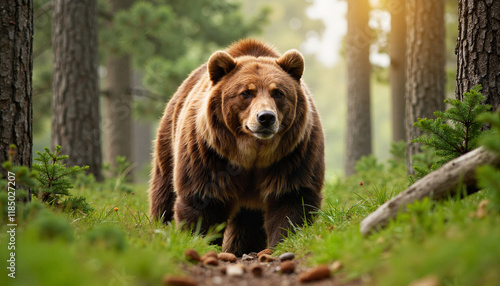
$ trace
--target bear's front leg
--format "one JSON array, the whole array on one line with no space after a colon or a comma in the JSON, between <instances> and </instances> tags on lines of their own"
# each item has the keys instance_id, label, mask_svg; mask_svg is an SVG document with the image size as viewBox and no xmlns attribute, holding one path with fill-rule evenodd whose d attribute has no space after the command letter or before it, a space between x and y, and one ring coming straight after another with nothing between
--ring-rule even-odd
<instances>
[{"instance_id":1,"label":"bear's front leg","mask_svg":"<svg viewBox=\"0 0 500 286\"><path fill-rule=\"evenodd\" d=\"M263 212L260 210L254 210L242 208L229 220L224 236L223 251L233 253L238 256L252 252L258 252L266 248L266 233L264 227Z\"/></svg>"},{"instance_id":2,"label":"bear's front leg","mask_svg":"<svg viewBox=\"0 0 500 286\"><path fill-rule=\"evenodd\" d=\"M311 223L315 212L320 208L321 201L321 197L320 193L307 188L303 188L296 192L292 192L276 197L269 197L267 204L267 208L265 216L265 227L268 237L268 244L271 248L275 246L286 236L293 225L298 227L302 226L304 222Z\"/></svg>"},{"instance_id":3,"label":"bear's front leg","mask_svg":"<svg viewBox=\"0 0 500 286\"><path fill-rule=\"evenodd\" d=\"M230 211L228 204L220 200L216 199L203 198L203 197L194 195L196 196L184 197L178 196L176 200L174 208L175 210L175 219L177 224L186 227L194 227L195 230L197 225L201 220L200 234L206 235L211 227L226 223L229 217ZM221 236L212 243L221 246L223 239Z\"/></svg>"}]
</instances>

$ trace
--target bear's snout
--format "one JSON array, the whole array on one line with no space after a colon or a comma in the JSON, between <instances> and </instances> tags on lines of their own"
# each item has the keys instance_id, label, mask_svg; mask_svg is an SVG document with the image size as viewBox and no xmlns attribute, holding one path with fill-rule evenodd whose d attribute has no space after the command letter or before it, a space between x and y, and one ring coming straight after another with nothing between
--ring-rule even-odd
<instances>
[{"instance_id":1,"label":"bear's snout","mask_svg":"<svg viewBox=\"0 0 500 286\"><path fill-rule=\"evenodd\" d=\"M271 111L261 111L257 113L257 121L264 127L269 127L275 123L276 121L276 115Z\"/></svg>"},{"instance_id":2,"label":"bear's snout","mask_svg":"<svg viewBox=\"0 0 500 286\"><path fill-rule=\"evenodd\" d=\"M276 133L278 132L279 128L279 124L277 116L275 112L270 110L262 110L258 112L253 116L251 116L252 120L247 121L246 129L254 136L260 139L269 139L273 138Z\"/></svg>"}]
</instances>

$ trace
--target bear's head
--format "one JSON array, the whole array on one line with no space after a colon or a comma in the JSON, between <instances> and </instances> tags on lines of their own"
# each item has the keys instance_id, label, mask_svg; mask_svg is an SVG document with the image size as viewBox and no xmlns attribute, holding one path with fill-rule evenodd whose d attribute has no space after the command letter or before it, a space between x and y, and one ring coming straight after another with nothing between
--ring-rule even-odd
<instances>
[{"instance_id":1,"label":"bear's head","mask_svg":"<svg viewBox=\"0 0 500 286\"><path fill-rule=\"evenodd\" d=\"M214 53L208 61L208 72L215 93L220 96L220 108L225 124L234 135L243 138L247 137L256 138L263 141L270 140L280 136L288 130L294 122L298 97L303 96L300 81L304 68L304 60L301 54L295 50L291 50L278 57L264 57L244 56L233 58L229 53L222 51Z\"/></svg>"}]
</instances>

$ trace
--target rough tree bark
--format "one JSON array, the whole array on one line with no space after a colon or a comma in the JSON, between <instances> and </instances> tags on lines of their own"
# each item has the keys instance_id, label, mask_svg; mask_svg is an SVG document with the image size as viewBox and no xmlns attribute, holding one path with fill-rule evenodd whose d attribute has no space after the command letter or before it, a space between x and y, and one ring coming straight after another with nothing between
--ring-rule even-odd
<instances>
[{"instance_id":1,"label":"rough tree bark","mask_svg":"<svg viewBox=\"0 0 500 286\"><path fill-rule=\"evenodd\" d=\"M421 131L413 125L420 118L434 118L433 112L437 110L444 110L445 86L445 29L444 14L445 0L406 0L407 45L406 90L406 140L407 144L406 153L406 162L408 173L413 173L412 160L412 155L419 153L419 144L411 143L411 140L421 135Z\"/></svg>"},{"instance_id":2,"label":"rough tree bark","mask_svg":"<svg viewBox=\"0 0 500 286\"><path fill-rule=\"evenodd\" d=\"M372 153L371 138L370 85L370 72L371 68L369 58L369 52L372 34L368 25L370 5L368 0L348 0L347 20L348 24L346 53L347 57L348 84L347 91L347 118L346 141L345 170L345 176L353 175L356 162L362 157Z\"/></svg>"},{"instance_id":3,"label":"rough tree bark","mask_svg":"<svg viewBox=\"0 0 500 286\"><path fill-rule=\"evenodd\" d=\"M63 154L69 155L67 165L88 165L90 171L98 180L102 180L101 169L102 160L101 149L99 104L98 69L97 0L53 0L53 28L52 32L53 54L53 90L52 111L53 115L52 126L52 146L61 145Z\"/></svg>"},{"instance_id":4,"label":"rough tree bark","mask_svg":"<svg viewBox=\"0 0 500 286\"><path fill-rule=\"evenodd\" d=\"M14 143L17 147L17 153L13 158L13 163L31 167L32 161L32 57L33 51L32 47L33 27L33 1L27 0L22 1L16 0L3 0L0 4L0 116L0 164L8 160L9 145ZM5 171L2 167L1 175L6 176ZM28 201L32 195L28 194Z\"/></svg>"},{"instance_id":5,"label":"rough tree bark","mask_svg":"<svg viewBox=\"0 0 500 286\"><path fill-rule=\"evenodd\" d=\"M391 15L391 29L389 39L390 57L391 59L390 72L391 97L392 103L392 120L393 142L405 141L406 137L405 114L405 96L406 74L406 25L405 0L394 0L389 2L390 6L388 8Z\"/></svg>"},{"instance_id":6,"label":"rough tree bark","mask_svg":"<svg viewBox=\"0 0 500 286\"><path fill-rule=\"evenodd\" d=\"M116 167L116 156L123 156L132 161L132 114L131 103L132 99L131 92L131 80L130 55L122 55L118 54L110 54L106 62L106 68L107 72L105 84L104 113L104 117L103 121L105 145L104 151L105 161L109 163L112 167ZM132 0L110 0L113 13L117 13L121 10L128 9L134 1ZM130 177L133 174L129 173Z\"/></svg>"},{"instance_id":7,"label":"rough tree bark","mask_svg":"<svg viewBox=\"0 0 500 286\"><path fill-rule=\"evenodd\" d=\"M477 167L485 164L500 165L500 158L481 147L449 162L437 170L429 174L392 199L386 202L362 221L360 228L361 233L365 235L384 227L391 219L395 218L399 211L404 210L405 206L426 197L430 197L434 200L441 199L460 191L459 185L472 186L476 186L476 179L475 172Z\"/></svg>"},{"instance_id":8,"label":"rough tree bark","mask_svg":"<svg viewBox=\"0 0 500 286\"><path fill-rule=\"evenodd\" d=\"M478 84L482 85L482 92L485 97L485 104L492 104L492 110L496 110L500 105L500 1L486 0L459 0L459 31L456 48L457 60L456 98L462 100L463 94Z\"/></svg>"}]
</instances>

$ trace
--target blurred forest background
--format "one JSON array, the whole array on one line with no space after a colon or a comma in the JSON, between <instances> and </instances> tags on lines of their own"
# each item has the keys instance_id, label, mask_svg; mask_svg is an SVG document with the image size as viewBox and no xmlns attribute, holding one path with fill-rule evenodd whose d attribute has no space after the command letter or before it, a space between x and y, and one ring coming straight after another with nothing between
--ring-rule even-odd
<instances>
[{"instance_id":1,"label":"blurred forest background","mask_svg":"<svg viewBox=\"0 0 500 286\"><path fill-rule=\"evenodd\" d=\"M299 49L306 58L305 80L313 94L322 119L326 138L326 158L329 175L342 176L346 145L347 75L345 45L347 2L340 0L305 0L189 1L166 1L161 0L143 1L110 1L100 0L98 4L99 64L103 161L112 164L117 155L124 155L135 165L134 174L135 180L145 182L149 177L149 167L152 142L155 135L157 123L169 98L189 72L207 60L211 53L228 45L241 38L254 37L272 43L282 53L291 48ZM370 0L371 7L369 25L373 36L370 49L371 75L371 120L373 153L380 161L388 158L392 138L391 99L388 45L391 22L388 6L389 0ZM34 0L33 83L34 144L33 151L42 151L44 147L51 145L52 51L51 35L52 23L51 0ZM454 52L457 38L458 10L456 1L447 0L445 13L446 33L446 93L448 97L455 97L456 56ZM124 58L126 68L122 65L112 62Z\"/></svg>"}]
</instances>

